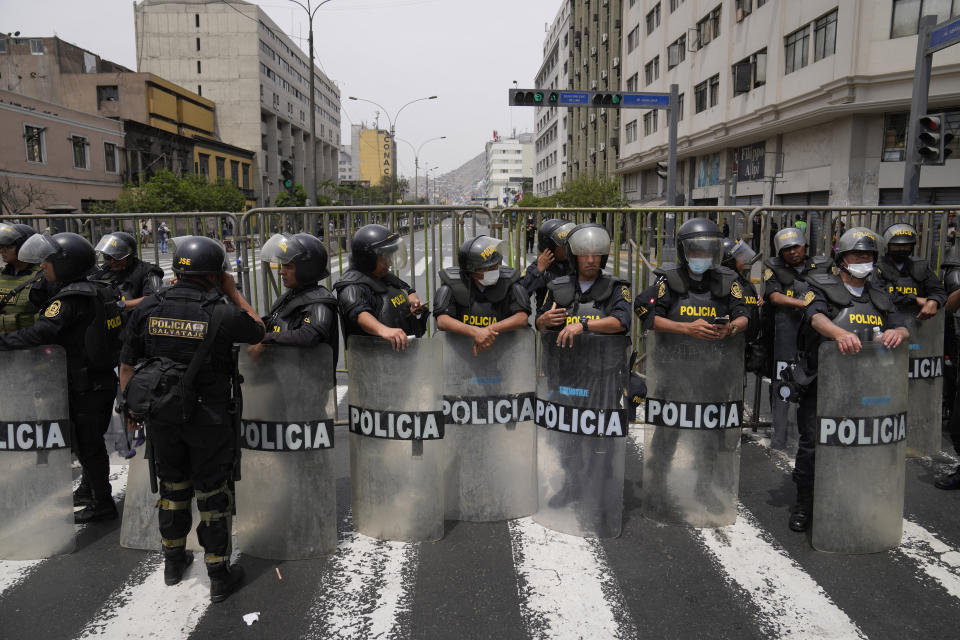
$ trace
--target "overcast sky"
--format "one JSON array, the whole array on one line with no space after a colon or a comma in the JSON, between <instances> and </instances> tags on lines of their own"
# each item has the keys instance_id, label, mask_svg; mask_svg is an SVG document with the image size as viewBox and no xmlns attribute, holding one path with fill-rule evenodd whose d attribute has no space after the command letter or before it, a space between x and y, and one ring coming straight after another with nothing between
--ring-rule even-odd
<instances>
[{"instance_id":1,"label":"overcast sky","mask_svg":"<svg viewBox=\"0 0 960 640\"><path fill-rule=\"evenodd\" d=\"M428 143L420 153L420 174L427 165L439 165L439 174L451 170L481 152L495 129L503 136L513 127L519 132L533 130L533 109L507 107L507 92L515 79L521 87L530 87L541 63L546 24L553 20L564 0L333 0L318 10L315 20L315 56L324 71L339 87L342 98L342 136L349 143L350 123L373 122L376 106L347 99L351 95L380 103L392 117L403 104L419 97L438 95L440 99L409 105L396 119L397 137L418 146L430 138L447 135L447 139ZM132 0L0 0L0 27L5 33L19 30L24 37L57 36L125 66L136 68ZM306 51L308 47L305 11L287 0L257 0L274 21ZM398 141L400 173L413 176L413 152L408 145ZM388 128L388 120L381 115L380 126Z\"/></svg>"}]
</instances>

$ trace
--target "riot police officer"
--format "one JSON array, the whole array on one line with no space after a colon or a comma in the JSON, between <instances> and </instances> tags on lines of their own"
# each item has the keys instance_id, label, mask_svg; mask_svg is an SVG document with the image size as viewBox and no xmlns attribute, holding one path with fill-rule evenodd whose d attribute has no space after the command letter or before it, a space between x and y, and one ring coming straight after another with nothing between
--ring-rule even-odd
<instances>
[{"instance_id":1,"label":"riot police officer","mask_svg":"<svg viewBox=\"0 0 960 640\"><path fill-rule=\"evenodd\" d=\"M881 285L887 287L898 310L905 314L910 314L921 320L933 317L946 301L946 291L926 260L912 255L918 238L918 233L912 225L904 223L896 223L885 229L883 236L886 246L886 252L877 264L876 275Z\"/></svg>"},{"instance_id":2,"label":"riot police officer","mask_svg":"<svg viewBox=\"0 0 960 640\"><path fill-rule=\"evenodd\" d=\"M855 227L845 232L837 242L835 259L840 275L815 273L806 278L811 289L803 295L804 315L798 338L798 364L787 370L785 377L790 392L800 392L798 415L799 440L793 479L797 486L797 499L789 520L789 527L795 531L805 531L810 525L812 515L816 432L818 349L825 339L836 340L841 355L860 352L862 341L879 333L879 339L886 348L893 349L910 336L888 293L870 278L879 254L879 238L872 230L862 227ZM801 392L796 385L798 381L806 384Z\"/></svg>"},{"instance_id":3,"label":"riot police officer","mask_svg":"<svg viewBox=\"0 0 960 640\"><path fill-rule=\"evenodd\" d=\"M944 277L945 290L948 294L945 306L947 317L947 336L945 352L955 364L958 358L958 345L960 345L960 263L955 256L951 256L943 262L946 270ZM949 394L946 399L950 408L948 425L948 429L955 452L960 456L960 392L960 386L955 369L954 383ZM960 465L951 472L939 478L934 482L937 488L945 490L953 490L960 489ZM944 384L945 396L947 386Z\"/></svg>"},{"instance_id":4,"label":"riot police officer","mask_svg":"<svg viewBox=\"0 0 960 640\"><path fill-rule=\"evenodd\" d=\"M337 314L337 299L319 281L329 275L329 265L327 252L322 242L312 235L304 233L273 235L264 245L261 252L261 260L269 262L278 262L281 281L288 290L273 305L269 313L264 319L267 334L261 344L272 344L298 346L311 346L323 343L329 344L334 355L339 351L339 334Z\"/></svg>"},{"instance_id":5,"label":"riot police officer","mask_svg":"<svg viewBox=\"0 0 960 640\"><path fill-rule=\"evenodd\" d=\"M660 332L682 334L704 340L716 340L747 331L750 320L750 310L745 301L745 293L739 282L737 273L721 265L723 253L722 234L716 224L708 219L694 218L681 225L677 232L677 255L680 263L668 263L654 272L658 275L653 330ZM641 307L643 301L638 301L634 306Z\"/></svg>"},{"instance_id":6,"label":"riot police officer","mask_svg":"<svg viewBox=\"0 0 960 640\"><path fill-rule=\"evenodd\" d=\"M550 219L542 222L537 235L537 248L540 253L536 262L529 265L519 283L534 297L534 303L538 305L542 303L546 292L547 284L555 278L570 274L568 259L565 243L566 237L574 227L574 223L558 219Z\"/></svg>"},{"instance_id":7,"label":"riot police officer","mask_svg":"<svg viewBox=\"0 0 960 640\"><path fill-rule=\"evenodd\" d=\"M238 292L232 276L225 270L225 248L211 238L193 236L180 239L173 257L173 269L179 280L173 287L144 299L131 314L121 359L120 378L127 400L140 381L134 374L134 366L148 358L163 357L181 365L188 365L207 339L213 342L191 388L196 391L197 403L184 409L189 418L183 421L181 412L156 412L145 417L159 481L159 525L165 562L165 581L169 586L179 582L186 567L192 562L192 554L185 553L186 537L191 526L191 500L195 494L202 521L197 528L198 539L204 548L212 602L221 602L238 588L243 578L242 567L230 565L233 494L230 486L239 432L231 414L230 395L234 372L233 342L258 343L264 338L264 324Z\"/></svg>"},{"instance_id":8,"label":"riot police officer","mask_svg":"<svg viewBox=\"0 0 960 640\"><path fill-rule=\"evenodd\" d=\"M575 336L585 332L608 334L623 334L629 330L631 321L630 297L630 283L603 272L609 256L610 246L610 236L604 227L598 224L590 223L575 226L567 235L567 251L570 274L553 279L547 286L547 293L538 311L536 326L539 331L560 328L556 343L561 346L571 346Z\"/></svg>"},{"instance_id":9,"label":"riot police officer","mask_svg":"<svg viewBox=\"0 0 960 640\"><path fill-rule=\"evenodd\" d=\"M143 298L159 291L162 285L163 270L153 264L140 260L137 256L137 244L133 236L121 231L109 233L103 236L95 248L102 261L102 267L90 277L92 279L112 283L120 290L122 308L129 310L135 308Z\"/></svg>"},{"instance_id":10,"label":"riot police officer","mask_svg":"<svg viewBox=\"0 0 960 640\"><path fill-rule=\"evenodd\" d=\"M765 260L764 283L764 299L769 305L766 315L773 351L771 379L780 380L783 371L796 357L797 336L803 317L805 295L809 289L807 280L811 274L827 274L832 266L832 260L826 256L807 257L807 240L803 232L797 227L786 227L774 235L774 248L776 255ZM778 449L784 449L787 444L789 428L789 403L775 394L771 386L771 404L773 428L770 445Z\"/></svg>"},{"instance_id":11,"label":"riot police officer","mask_svg":"<svg viewBox=\"0 0 960 640\"><path fill-rule=\"evenodd\" d=\"M345 341L354 333L380 337L392 344L395 350L406 349L409 335L421 336L425 333L427 317L421 301L413 288L391 272L391 268L400 269L406 264L407 255L402 237L379 224L370 224L359 229L353 236L350 259L350 267L334 285L337 296Z\"/></svg>"},{"instance_id":12,"label":"riot police officer","mask_svg":"<svg viewBox=\"0 0 960 640\"><path fill-rule=\"evenodd\" d=\"M445 268L440 271L441 286L437 289L434 310L438 329L464 335L474 340L474 355L490 348L500 333L527 327L530 310L529 296L525 288L519 283L520 275L516 269L502 264L505 241L482 235L465 241L458 252L458 268Z\"/></svg>"},{"instance_id":13,"label":"riot police officer","mask_svg":"<svg viewBox=\"0 0 960 640\"><path fill-rule=\"evenodd\" d=\"M736 242L725 236L722 240L723 250L721 265L737 274L737 281L743 294L743 301L749 309L748 328L746 335L747 342L751 342L759 335L760 327L760 307L763 302L758 296L755 288L749 279L745 272L760 256L741 240Z\"/></svg>"},{"instance_id":14,"label":"riot police officer","mask_svg":"<svg viewBox=\"0 0 960 640\"><path fill-rule=\"evenodd\" d=\"M43 276L39 265L30 264L19 259L17 253L25 241L36 232L26 224L16 224L0 223L0 258L5 263L0 273L0 334L28 327L36 321L38 309L53 292Z\"/></svg>"},{"instance_id":15,"label":"riot police officer","mask_svg":"<svg viewBox=\"0 0 960 640\"><path fill-rule=\"evenodd\" d=\"M89 487L90 495L76 501L87 506L74 514L77 523L114 519L118 516L108 479L109 465L104 435L108 427L117 387L117 379L114 372L120 345L121 318L114 288L86 280L96 263L94 247L81 236L72 233L32 234L19 249L18 260L40 264L47 281L62 287L41 309L41 315L33 325L10 333L0 334L0 350L21 349L50 344L63 345L67 356L69 410L74 451L83 469L82 485Z\"/></svg>"}]
</instances>

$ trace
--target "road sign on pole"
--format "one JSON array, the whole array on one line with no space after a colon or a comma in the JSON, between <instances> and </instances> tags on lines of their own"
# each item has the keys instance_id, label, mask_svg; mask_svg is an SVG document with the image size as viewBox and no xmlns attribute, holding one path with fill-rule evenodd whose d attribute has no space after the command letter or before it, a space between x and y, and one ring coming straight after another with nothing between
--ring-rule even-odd
<instances>
[{"instance_id":1,"label":"road sign on pole","mask_svg":"<svg viewBox=\"0 0 960 640\"><path fill-rule=\"evenodd\" d=\"M926 54L929 55L944 48L951 46L960 42L960 16L950 21L935 27L930 30L929 37L929 43L926 49Z\"/></svg>"}]
</instances>

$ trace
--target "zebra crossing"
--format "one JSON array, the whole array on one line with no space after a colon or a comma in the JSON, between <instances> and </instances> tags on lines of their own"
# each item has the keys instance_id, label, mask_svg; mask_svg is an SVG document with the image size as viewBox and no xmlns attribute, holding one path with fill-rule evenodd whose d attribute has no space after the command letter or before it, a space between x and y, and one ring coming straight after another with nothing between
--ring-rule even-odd
<instances>
[{"instance_id":1,"label":"zebra crossing","mask_svg":"<svg viewBox=\"0 0 960 640\"><path fill-rule=\"evenodd\" d=\"M0 638L218 638L231 631L258 637L311 638L639 638L643 637L832 638L955 637L960 608L960 496L931 488L936 461L909 461L903 545L897 550L860 557L813 552L806 537L786 529L787 508L792 498L788 459L766 447L764 439L748 434L743 439L741 497L737 524L719 529L697 530L658 525L639 516L639 485L642 474L642 425L633 425L628 452L623 535L613 540L581 539L545 529L529 518L486 524L448 522L445 538L435 543L379 542L353 531L349 506L349 467L347 446L339 447L336 466L340 540L337 552L324 559L281 563L244 556L240 539L233 552L249 572L246 586L222 605L211 606L200 553L180 586L164 586L160 554L120 549L118 523L79 526L76 552L42 561L0 562ZM122 501L127 469L117 460L110 473L115 496ZM241 617L259 611L259 621L247 629Z\"/></svg>"}]
</instances>

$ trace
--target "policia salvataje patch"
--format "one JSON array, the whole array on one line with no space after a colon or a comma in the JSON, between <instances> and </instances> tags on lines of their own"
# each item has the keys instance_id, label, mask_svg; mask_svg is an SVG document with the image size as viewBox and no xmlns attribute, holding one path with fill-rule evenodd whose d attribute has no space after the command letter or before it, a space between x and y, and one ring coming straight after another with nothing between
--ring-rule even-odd
<instances>
[{"instance_id":1,"label":"policia salvataje patch","mask_svg":"<svg viewBox=\"0 0 960 640\"><path fill-rule=\"evenodd\" d=\"M148 332L150 335L167 337L203 340L207 333L208 323L204 321L150 317L148 323Z\"/></svg>"},{"instance_id":2,"label":"policia salvataje patch","mask_svg":"<svg viewBox=\"0 0 960 640\"><path fill-rule=\"evenodd\" d=\"M264 451L302 451L334 448L334 435L333 420L289 422L275 422L259 420L242 419L243 434L242 445L244 449Z\"/></svg>"},{"instance_id":3,"label":"policia salvataje patch","mask_svg":"<svg viewBox=\"0 0 960 640\"><path fill-rule=\"evenodd\" d=\"M23 422L0 420L0 451L27 451L61 449L70 448L70 435L69 420L64 420Z\"/></svg>"}]
</instances>

